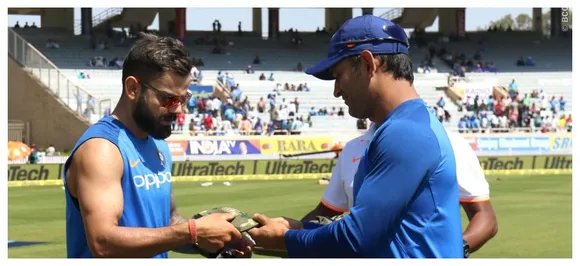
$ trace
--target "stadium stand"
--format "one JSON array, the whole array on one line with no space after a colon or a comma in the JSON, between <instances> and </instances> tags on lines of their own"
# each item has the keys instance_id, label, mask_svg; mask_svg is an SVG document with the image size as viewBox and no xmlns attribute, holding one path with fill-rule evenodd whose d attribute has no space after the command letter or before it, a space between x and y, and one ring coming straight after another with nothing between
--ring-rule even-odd
<instances>
[{"instance_id":1,"label":"stadium stand","mask_svg":"<svg viewBox=\"0 0 580 266\"><path fill-rule=\"evenodd\" d=\"M183 39L196 66L192 71L194 81L190 88L194 96L173 124L173 133L167 140L173 164L170 172L157 174L157 183L172 182L177 198L189 210L205 210L211 204L234 203L265 211L266 215L282 213L289 217L301 217L320 195L320 185L328 185L332 171L345 162L357 162L361 157L345 153L337 160L346 142L364 133L371 122L351 117L344 102L333 96L334 82L320 81L302 72L324 56L333 28L356 11L346 8L324 10L324 28L315 32L278 32L281 17L296 21L310 16L287 15L276 8L251 8L252 20L244 23L243 29L259 30L267 26L268 41L260 33L246 32L222 32L219 19L225 20L225 15L215 11L201 11L215 18L213 32L189 31ZM499 26L487 32L466 32L467 16L466 8L393 8L379 16L397 23L406 29L416 28L410 36L412 61L416 71L414 85L427 106L449 130L460 132L479 160L484 174L483 192L489 183L496 215L502 224L501 240L477 251L476 257L572 257L570 224L573 136L572 53L571 31L557 32L565 21L571 26L572 12L567 8L533 9L531 16L504 17L506 21L532 27L529 32L504 30ZM7 13L24 15L17 19L26 28L8 28L8 193L8 257L66 257L62 197L65 189L63 168L76 141L86 129L115 108L121 95L123 61L139 30L157 18L160 30L180 36L185 30L186 8L107 8L100 12L90 8L9 8ZM146 156L127 163L142 165L153 173L145 175L148 184L155 181L156 161ZM438 18L441 33L423 32ZM33 13L40 16L41 29L27 21ZM204 20L194 12L186 17L199 23ZM187 258L193 255L171 252L169 257ZM230 22L224 22L225 27L235 26L237 19L229 15ZM363 14L377 12L377 8L362 8ZM166 167L169 158L160 156L160 163ZM107 28L111 23L127 32ZM556 36L547 38L537 31ZM503 18L489 24L502 24ZM256 20L267 14L268 20ZM139 176L133 176L137 188Z\"/></svg>"},{"instance_id":2,"label":"stadium stand","mask_svg":"<svg viewBox=\"0 0 580 266\"><path fill-rule=\"evenodd\" d=\"M495 66L490 69L491 72L545 72L568 71L572 68L571 47L571 38L567 38L547 39L532 32L474 32L469 35L469 40L458 42L446 42L441 44L439 48L443 48L448 52L440 56L462 54L472 61L475 69L478 62L481 64L481 68L485 68L485 62L493 62ZM529 65L524 65L518 66L517 62L520 58L529 59ZM479 54L480 59L472 58ZM474 69L473 72L478 71ZM485 70L478 70L482 72Z\"/></svg>"},{"instance_id":3,"label":"stadium stand","mask_svg":"<svg viewBox=\"0 0 580 266\"><path fill-rule=\"evenodd\" d=\"M346 111L346 107L341 100L332 97L333 82L322 82L296 71L292 71L298 63L307 66L313 64L325 51L324 43L328 37L314 34L305 34L301 37L304 44L299 48L250 37L224 34L231 44L226 55L209 53L212 46L191 44L189 46L192 57L204 60L202 85L213 85L220 71L234 74L236 82L254 107L261 97L265 97L279 84L302 84L307 83L311 90L307 92L293 92L283 91L278 94L278 100L299 98L300 108L297 116L307 117L310 109L318 110L325 108L331 112L334 107L337 113L341 107ZM54 63L72 80L98 98L111 99L111 106L115 106L121 91L120 86L121 72L116 65L109 66L109 62L100 66L89 65L89 61L102 58L107 59L121 58L127 53L130 42L120 46L110 45L105 49L91 49L89 43L84 37L74 36L65 36L54 31L38 29L18 29L18 33L25 38ZM325 119L312 118L312 127L303 129L311 134L323 134L330 129L342 128L346 131L356 132L356 120L347 115L341 118ZM441 96L440 92L434 91L433 87L445 85L446 77L442 75L425 75L425 78L418 78L416 86L428 102L433 102ZM263 73L269 77L273 74L274 80L259 81L259 75ZM424 59L425 51L417 50L415 58ZM246 70L248 65L252 65L253 74L248 74ZM261 58L260 64L252 64L256 56ZM262 120L269 120L266 114L260 114ZM188 115L185 120L189 122L193 115ZM53 42L58 44L59 48L52 47ZM77 101L73 96L71 102ZM210 38L203 35L199 38ZM422 61L417 60L417 66ZM288 69L280 72L279 69Z\"/></svg>"},{"instance_id":4,"label":"stadium stand","mask_svg":"<svg viewBox=\"0 0 580 266\"><path fill-rule=\"evenodd\" d=\"M221 80L228 91L239 84L240 104L247 96L247 110L237 113L247 113L253 129L259 129L272 134L272 125L266 125L273 118L269 111L269 96L275 95L275 107L282 113L273 115L284 120L293 108L294 114L288 118L296 118L300 123L279 126L301 134L326 134L330 130L356 134L358 121L347 114L348 110L342 100L332 97L333 83L316 80L296 70L314 64L325 52L328 35L318 33L299 33L300 45L296 44L296 33L281 33L281 41L267 41L251 34L239 35L233 32L188 32L187 45L194 60L204 61L198 67L202 75L200 85L215 86L218 76L227 74L231 80ZM567 100L566 109L572 110L571 87L571 39L550 40L530 32L469 32L469 40L453 42L436 34L424 34L413 43L423 43L427 40L428 45L413 45L412 54L414 65L420 73L415 73L415 86L426 102L442 119L449 128L465 127L473 125L469 120L489 119L484 108L481 113L467 110L464 105L471 99L452 100L441 88L449 86L448 73L452 72L456 78L469 85L484 83L507 88L512 79L516 80L520 98L534 90L546 92L545 97L562 97ZM96 108L85 95L68 95L66 99L73 109L77 108L94 122L116 105L121 92L120 88L122 59L127 52L133 40L98 38L91 40L81 36L68 36L51 29L21 29L16 31L56 65L76 85L107 104ZM185 117L179 119L181 126L187 129L191 120L197 134L204 130L203 114L198 116L199 110L193 106ZM232 119L231 134L242 134L249 129L247 124L240 133L242 114L240 118ZM224 129L224 109L213 124L217 131L228 131L230 126ZM534 62L534 66L517 66L518 57L530 58ZM554 112L548 113L543 109L542 119L550 119L567 113ZM264 98L266 109L258 113L258 102ZM302 84L307 84L306 91L294 91ZM300 104L297 111L291 104L296 98ZM177 125L176 134L188 132ZM264 123L262 127L255 127L256 120ZM280 105L287 105L289 110L280 110ZM341 108L344 116L337 115ZM514 126L526 126L520 122ZM57 79L44 82L59 82Z\"/></svg>"}]
</instances>

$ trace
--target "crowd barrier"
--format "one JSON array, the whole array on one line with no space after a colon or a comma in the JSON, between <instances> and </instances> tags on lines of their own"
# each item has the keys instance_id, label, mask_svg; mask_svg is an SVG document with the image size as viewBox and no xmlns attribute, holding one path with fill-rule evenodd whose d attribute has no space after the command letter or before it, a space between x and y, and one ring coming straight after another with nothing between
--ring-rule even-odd
<instances>
[{"instance_id":1,"label":"crowd barrier","mask_svg":"<svg viewBox=\"0 0 580 266\"><path fill-rule=\"evenodd\" d=\"M293 154L323 151L331 148L335 143L347 141L357 136L344 135L340 137L332 136L327 137L297 136L247 136L225 137L182 137L168 140L172 155L216 155L221 156L255 154L269 155L274 154ZM463 134L476 153L486 154L493 153L508 155L523 153L529 154L572 153L572 133L549 133L543 134L521 133L509 133L507 134Z\"/></svg>"},{"instance_id":2,"label":"crowd barrier","mask_svg":"<svg viewBox=\"0 0 580 266\"><path fill-rule=\"evenodd\" d=\"M174 161L188 160L203 160L211 158L217 160L239 159L243 160L250 159L271 159L276 156L318 152L331 150L338 142L343 144L360 135L334 135L332 136L199 136L194 137L188 136L180 136L172 137L167 140ZM572 154L573 142L571 133L546 133L542 134L522 133L476 134L465 133L464 136L477 155L511 155L545 155ZM39 159L39 164L54 163L65 163L67 156L44 156ZM26 164L27 158L14 161L9 161L8 164Z\"/></svg>"},{"instance_id":3,"label":"crowd barrier","mask_svg":"<svg viewBox=\"0 0 580 266\"><path fill-rule=\"evenodd\" d=\"M466 138L471 145L474 151L479 152L494 152L499 154L504 153L552 153L556 152L565 153L572 153L572 133L551 133L549 134L520 134L498 135L466 135Z\"/></svg>"},{"instance_id":4,"label":"crowd barrier","mask_svg":"<svg viewBox=\"0 0 580 266\"><path fill-rule=\"evenodd\" d=\"M173 182L188 181L192 182L219 181L270 180L315 179L328 178L336 164L336 159L315 159L311 160L295 159L285 160L252 160L190 161L174 162L170 177L164 176L165 179L169 178ZM479 156L481 165L487 175L512 175L535 174L541 175L546 174L571 174L572 168L572 155L530 155L528 156ZM63 164L25 164L23 165L8 165L8 187L24 186L62 185Z\"/></svg>"}]
</instances>

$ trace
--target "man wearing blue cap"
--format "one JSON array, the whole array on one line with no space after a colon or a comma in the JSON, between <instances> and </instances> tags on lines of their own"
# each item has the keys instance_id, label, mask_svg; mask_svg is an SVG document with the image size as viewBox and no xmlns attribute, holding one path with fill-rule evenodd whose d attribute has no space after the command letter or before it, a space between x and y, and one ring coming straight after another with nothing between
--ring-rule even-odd
<instances>
[{"instance_id":1,"label":"man wearing blue cap","mask_svg":"<svg viewBox=\"0 0 580 266\"><path fill-rule=\"evenodd\" d=\"M441 123L428 110L413 87L413 71L411 59L408 54L409 44L403 29L390 21L370 15L366 15L347 20L332 37L327 58L305 72L323 80L335 80L334 97L343 97L351 116L362 119L369 118L377 123L377 130L360 162L353 184L354 203L348 215L338 221L323 226L291 220L285 223L257 214L254 218L264 226L249 231L257 246L267 249L286 249L289 257L326 257L411 258L463 258L463 243L455 159L450 142Z\"/></svg>"}]
</instances>

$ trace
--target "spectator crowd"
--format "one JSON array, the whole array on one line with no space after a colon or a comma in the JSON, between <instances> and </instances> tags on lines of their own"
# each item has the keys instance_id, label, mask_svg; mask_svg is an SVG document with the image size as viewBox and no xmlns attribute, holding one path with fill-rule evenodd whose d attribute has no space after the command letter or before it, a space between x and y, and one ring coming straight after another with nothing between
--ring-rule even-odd
<instances>
[{"instance_id":1,"label":"spectator crowd","mask_svg":"<svg viewBox=\"0 0 580 266\"><path fill-rule=\"evenodd\" d=\"M327 113L325 109L313 114L309 113L306 119L299 112L300 102L297 96L291 102L284 98L279 99L283 91L309 91L307 84L276 84L275 88L264 97L261 97L255 105L244 94L241 86L235 80L232 74L228 72L218 72L217 81L228 91L230 96L226 98L225 102L214 94L207 96L196 96L191 98L184 113L178 115L172 125L174 133L188 132L192 136L210 135L219 136L242 135L275 135L300 134L306 125L312 126L311 115L322 115ZM201 72L195 67L191 74L198 82L202 79ZM338 112L334 106L332 113L344 113L341 107Z\"/></svg>"},{"instance_id":2,"label":"spectator crowd","mask_svg":"<svg viewBox=\"0 0 580 266\"><path fill-rule=\"evenodd\" d=\"M528 128L535 132L572 132L572 115L566 108L566 99L562 96L547 95L543 90L539 91L535 90L530 94L520 94L514 79L507 87L507 96L495 96L491 95L485 99L478 96L472 97L467 97L463 103L466 113L459 121L457 126L460 132L469 132L473 133L486 132L493 128L495 132L508 132L512 129L517 128Z\"/></svg>"},{"instance_id":3,"label":"spectator crowd","mask_svg":"<svg viewBox=\"0 0 580 266\"><path fill-rule=\"evenodd\" d=\"M174 132L187 132L191 135L252 135L299 134L307 125L312 126L312 116L330 116L345 117L344 107L330 106L313 107L299 113L300 101L297 97L291 100L284 99L283 92L308 92L312 89L305 83L297 84L286 83L277 81L273 73L261 73L257 79L264 81L273 81L274 88L253 104L244 94L242 86L236 82L232 74L227 72L218 72L217 80L227 91L231 97L220 98L215 95L192 97L187 106L186 113L177 117L173 124ZM482 132L488 129L530 128L535 131L547 132L560 131L572 131L572 115L566 112L566 100L561 96L547 95L542 91L521 95L514 80L510 85L507 96L467 97L462 104L466 112L459 120L457 127L464 132ZM486 59L484 55L487 50L486 40L479 40L479 47L471 56L461 51L447 51L444 46L437 46L421 40L421 31L415 35L415 42L426 46L428 53L417 68L417 73L437 73L434 60L438 56L451 67L454 76L464 76L468 72L495 72L499 70L492 61ZM216 35L205 39L196 39L194 44L213 44L213 53L226 53L225 48L235 45L223 36ZM123 59L118 57L112 59L97 55L89 59L87 65L93 67L122 69ZM95 114L96 101L91 97L83 97L80 92L74 95L78 101L77 111L85 116ZM446 109L445 100L441 98L427 107L441 122L451 122L451 115ZM193 58L195 65L192 75L197 83L202 82L203 74L199 69L205 65L202 58ZM258 54L253 59L244 71L248 74L255 74L254 65L265 64ZM107 39L93 38L97 50L105 50L117 44L110 45ZM123 39L132 39L136 37L136 32L148 30L140 26L130 28L129 33L123 32ZM302 39L296 30L290 29L293 44L302 45ZM517 65L534 65L533 58L521 56L518 60ZM46 48L59 49L61 45L55 40L50 39L45 44ZM212 25L214 33L219 33L223 30L220 20L215 20ZM81 71L77 75L77 79L91 79L91 74ZM298 61L293 71L303 71L304 66ZM360 120L357 127L366 128L366 122ZM326 29L317 29L318 34L326 33ZM238 32L241 32L241 24L238 24ZM27 24L23 27L36 27ZM18 23L14 28L20 28Z\"/></svg>"}]
</instances>

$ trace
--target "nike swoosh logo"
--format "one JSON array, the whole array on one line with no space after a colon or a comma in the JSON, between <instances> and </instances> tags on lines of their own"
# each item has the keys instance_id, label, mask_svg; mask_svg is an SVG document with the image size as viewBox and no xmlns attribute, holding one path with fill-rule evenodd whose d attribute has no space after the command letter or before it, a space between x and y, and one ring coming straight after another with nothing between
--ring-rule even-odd
<instances>
[{"instance_id":1,"label":"nike swoosh logo","mask_svg":"<svg viewBox=\"0 0 580 266\"><path fill-rule=\"evenodd\" d=\"M354 163L358 162L361 158L362 157L354 157L353 156L352 163Z\"/></svg>"},{"instance_id":2,"label":"nike swoosh logo","mask_svg":"<svg viewBox=\"0 0 580 266\"><path fill-rule=\"evenodd\" d=\"M137 166L140 162L140 159L135 160L137 161L130 161L130 167L133 168Z\"/></svg>"}]
</instances>

